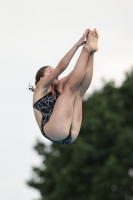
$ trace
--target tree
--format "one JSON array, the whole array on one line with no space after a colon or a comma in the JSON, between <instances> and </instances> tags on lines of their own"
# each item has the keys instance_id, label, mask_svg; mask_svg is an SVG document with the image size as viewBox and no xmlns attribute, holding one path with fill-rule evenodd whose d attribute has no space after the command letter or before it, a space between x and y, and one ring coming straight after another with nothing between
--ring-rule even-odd
<instances>
[{"instance_id":1,"label":"tree","mask_svg":"<svg viewBox=\"0 0 133 200\"><path fill-rule=\"evenodd\" d=\"M129 200L133 199L133 124L133 71L126 74L126 77L123 83L118 89L113 82L106 83L100 91L96 91L89 97L87 101L83 102L83 121L80 133L76 141L69 145L63 146L52 143L49 147L42 142L38 140L34 148L37 153L41 156L42 160L41 166L32 167L33 177L26 183L30 186L40 191L41 196L41 200L93 200L101 200L105 199L112 200Z\"/></svg>"}]
</instances>

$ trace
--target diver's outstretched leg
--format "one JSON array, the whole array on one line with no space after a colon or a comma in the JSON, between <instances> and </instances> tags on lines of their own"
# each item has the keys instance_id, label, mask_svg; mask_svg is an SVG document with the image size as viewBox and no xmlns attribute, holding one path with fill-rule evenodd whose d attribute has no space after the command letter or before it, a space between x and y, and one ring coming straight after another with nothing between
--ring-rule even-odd
<instances>
[{"instance_id":1,"label":"diver's outstretched leg","mask_svg":"<svg viewBox=\"0 0 133 200\"><path fill-rule=\"evenodd\" d=\"M94 51L89 55L87 64L86 71L84 78L78 88L77 91L75 98L73 110L72 127L71 126L72 139L72 143L76 139L79 133L82 121L82 103L83 97L85 93L89 87L92 79L93 72L93 68L94 54L95 51ZM97 40L98 39L98 35L97 30L94 34L97 36L93 39ZM87 40L87 44L89 47L88 42L88 37Z\"/></svg>"}]
</instances>

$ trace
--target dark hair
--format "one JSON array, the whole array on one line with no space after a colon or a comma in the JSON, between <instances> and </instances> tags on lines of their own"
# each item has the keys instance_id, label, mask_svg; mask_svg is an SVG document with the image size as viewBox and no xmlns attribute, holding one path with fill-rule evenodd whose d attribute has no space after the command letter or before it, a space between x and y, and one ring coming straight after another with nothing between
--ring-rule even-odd
<instances>
[{"instance_id":1,"label":"dark hair","mask_svg":"<svg viewBox=\"0 0 133 200\"><path fill-rule=\"evenodd\" d=\"M47 68L51 66L44 66L40 68L37 72L35 78L35 86L36 86L38 82L39 82L41 77L44 77L44 74ZM34 92L34 88L36 87L30 85L30 82L29 84L29 88L28 89L33 92Z\"/></svg>"},{"instance_id":2,"label":"dark hair","mask_svg":"<svg viewBox=\"0 0 133 200\"><path fill-rule=\"evenodd\" d=\"M51 66L44 66L38 70L35 77L35 85L37 85L37 84L40 80L41 77L44 77L44 74L47 68Z\"/></svg>"}]
</instances>

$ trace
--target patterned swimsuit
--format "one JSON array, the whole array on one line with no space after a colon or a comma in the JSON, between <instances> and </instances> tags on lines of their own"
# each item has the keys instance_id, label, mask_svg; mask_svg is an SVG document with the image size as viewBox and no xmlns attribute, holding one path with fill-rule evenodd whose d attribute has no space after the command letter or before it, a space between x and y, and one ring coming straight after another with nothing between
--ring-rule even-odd
<instances>
[{"instance_id":1,"label":"patterned swimsuit","mask_svg":"<svg viewBox=\"0 0 133 200\"><path fill-rule=\"evenodd\" d=\"M55 89L56 93L56 100L54 97L52 93L53 92L50 92L46 95L38 100L38 101L32 106L36 109L41 112L42 116L42 119L40 128L41 132L43 135L45 137L51 141L59 144L67 144L71 143L71 132L69 131L68 137L61 141L54 141L47 136L44 132L43 130L44 126L49 120L53 110L54 106L56 102L56 101L60 95L60 93L56 90Z\"/></svg>"}]
</instances>

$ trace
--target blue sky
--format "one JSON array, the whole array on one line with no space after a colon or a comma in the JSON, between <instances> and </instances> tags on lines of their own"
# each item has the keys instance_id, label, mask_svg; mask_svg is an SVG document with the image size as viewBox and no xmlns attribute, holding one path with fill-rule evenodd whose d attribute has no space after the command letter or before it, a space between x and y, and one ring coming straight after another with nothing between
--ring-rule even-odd
<instances>
[{"instance_id":1,"label":"blue sky","mask_svg":"<svg viewBox=\"0 0 133 200\"><path fill-rule=\"evenodd\" d=\"M133 28L132 24L133 14L132 10L133 4L133 0L100 0L89 1L87 0L69 0L65 1L57 0L38 0L11 0L13 1L6 0L0 2L0 65L0 88L1 96L0 100L1 110L0 115L2 120L0 130L0 159L1 163L0 176L0 198L6 200L10 199L31 200L36 198L40 195L36 191L26 186L25 181L31 177L31 167L40 163L40 159L33 150L36 139L39 139L47 144L50 142L43 138L35 121L32 108L32 93L27 90L28 83L33 81L37 70L44 65L50 65L55 67L64 55L76 42L82 35L86 28L97 28L99 35L99 51L95 54L94 73L92 83L86 94L92 93L96 89L102 88L102 78L107 81L114 80L118 87L124 79L125 71L129 71L133 65ZM68 68L63 73L60 77L67 75L73 68L80 52L81 47L76 53Z\"/></svg>"}]
</instances>

